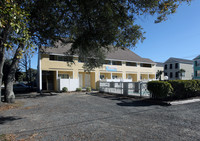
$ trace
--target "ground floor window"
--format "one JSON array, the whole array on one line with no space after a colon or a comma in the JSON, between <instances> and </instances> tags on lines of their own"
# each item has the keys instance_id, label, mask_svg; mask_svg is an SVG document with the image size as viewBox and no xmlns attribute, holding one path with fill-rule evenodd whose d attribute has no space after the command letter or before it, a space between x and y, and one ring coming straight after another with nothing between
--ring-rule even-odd
<instances>
[{"instance_id":1,"label":"ground floor window","mask_svg":"<svg viewBox=\"0 0 200 141\"><path fill-rule=\"evenodd\" d=\"M102 75L101 73L100 78L101 79L105 79L105 75Z\"/></svg>"},{"instance_id":2,"label":"ground floor window","mask_svg":"<svg viewBox=\"0 0 200 141\"><path fill-rule=\"evenodd\" d=\"M117 79L119 77L116 75L112 75L112 79Z\"/></svg>"},{"instance_id":3,"label":"ground floor window","mask_svg":"<svg viewBox=\"0 0 200 141\"><path fill-rule=\"evenodd\" d=\"M200 70L197 70L196 73L196 77L200 77Z\"/></svg>"},{"instance_id":4,"label":"ground floor window","mask_svg":"<svg viewBox=\"0 0 200 141\"><path fill-rule=\"evenodd\" d=\"M69 74L58 74L58 78L59 77L63 79L69 79Z\"/></svg>"}]
</instances>

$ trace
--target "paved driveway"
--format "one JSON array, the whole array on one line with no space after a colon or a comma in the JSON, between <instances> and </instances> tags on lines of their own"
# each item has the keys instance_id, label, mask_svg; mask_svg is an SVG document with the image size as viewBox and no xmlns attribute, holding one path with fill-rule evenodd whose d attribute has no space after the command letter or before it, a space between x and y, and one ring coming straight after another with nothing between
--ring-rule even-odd
<instances>
[{"instance_id":1,"label":"paved driveway","mask_svg":"<svg viewBox=\"0 0 200 141\"><path fill-rule=\"evenodd\" d=\"M6 111L0 113L0 134L12 134L18 138L16 139L26 139L50 141L73 140L95 140L100 141L125 140L129 141L136 140L177 140L200 140L200 103L198 102L189 104L170 106L162 106L131 98L122 98L110 95L96 94L58 94L60 95L23 99L17 100L25 103L24 106L17 109L13 109Z\"/></svg>"}]
</instances>

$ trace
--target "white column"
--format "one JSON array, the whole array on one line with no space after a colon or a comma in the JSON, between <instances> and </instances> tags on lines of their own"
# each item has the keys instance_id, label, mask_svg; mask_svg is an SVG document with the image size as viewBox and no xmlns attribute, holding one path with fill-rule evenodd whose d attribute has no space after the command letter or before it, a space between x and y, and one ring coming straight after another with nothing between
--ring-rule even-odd
<instances>
[{"instance_id":1,"label":"white column","mask_svg":"<svg viewBox=\"0 0 200 141\"><path fill-rule=\"evenodd\" d=\"M58 70L56 70L56 81L57 87L57 91L60 91L60 87L58 81Z\"/></svg>"},{"instance_id":2,"label":"white column","mask_svg":"<svg viewBox=\"0 0 200 141\"><path fill-rule=\"evenodd\" d=\"M112 78L112 71L111 73L111 80Z\"/></svg>"},{"instance_id":3,"label":"white column","mask_svg":"<svg viewBox=\"0 0 200 141\"><path fill-rule=\"evenodd\" d=\"M38 65L39 79L39 91L43 90L42 89L42 76L41 63L41 55L42 54L38 53Z\"/></svg>"}]
</instances>

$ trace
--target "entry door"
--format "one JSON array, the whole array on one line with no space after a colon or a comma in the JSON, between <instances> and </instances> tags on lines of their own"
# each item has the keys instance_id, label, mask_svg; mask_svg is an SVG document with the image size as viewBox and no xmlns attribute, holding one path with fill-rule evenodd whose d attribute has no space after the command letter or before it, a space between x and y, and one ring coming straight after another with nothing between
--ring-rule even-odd
<instances>
[{"instance_id":1,"label":"entry door","mask_svg":"<svg viewBox=\"0 0 200 141\"><path fill-rule=\"evenodd\" d=\"M85 88L90 87L90 74L85 74L85 87L87 87Z\"/></svg>"},{"instance_id":2,"label":"entry door","mask_svg":"<svg viewBox=\"0 0 200 141\"><path fill-rule=\"evenodd\" d=\"M83 75L81 74L79 74L79 87L82 88L83 86Z\"/></svg>"}]
</instances>

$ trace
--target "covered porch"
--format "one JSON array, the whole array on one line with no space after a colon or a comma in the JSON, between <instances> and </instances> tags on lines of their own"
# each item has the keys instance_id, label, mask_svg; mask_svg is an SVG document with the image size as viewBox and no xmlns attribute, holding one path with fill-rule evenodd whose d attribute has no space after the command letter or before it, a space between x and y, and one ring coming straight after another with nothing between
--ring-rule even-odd
<instances>
[{"instance_id":1,"label":"covered porch","mask_svg":"<svg viewBox=\"0 0 200 141\"><path fill-rule=\"evenodd\" d=\"M154 74L147 74L143 73L145 74L140 74L140 80L143 81L153 80L156 79L156 75Z\"/></svg>"},{"instance_id":2,"label":"covered porch","mask_svg":"<svg viewBox=\"0 0 200 141\"><path fill-rule=\"evenodd\" d=\"M127 73L126 75L126 79L131 79L133 83L134 82L137 82L137 74L135 73Z\"/></svg>"},{"instance_id":3,"label":"covered porch","mask_svg":"<svg viewBox=\"0 0 200 141\"><path fill-rule=\"evenodd\" d=\"M42 82L39 83L42 83L42 88L40 88L41 90L50 91L59 91L58 80L59 79L73 79L73 71L62 71L54 70L56 71L51 70L51 71L46 70L42 70L42 74L43 75L39 76L43 78L40 78Z\"/></svg>"},{"instance_id":4,"label":"covered porch","mask_svg":"<svg viewBox=\"0 0 200 141\"><path fill-rule=\"evenodd\" d=\"M80 72L78 73L79 81L79 86L80 88L84 88L91 87L92 89L96 89L95 74L95 72Z\"/></svg>"}]
</instances>

